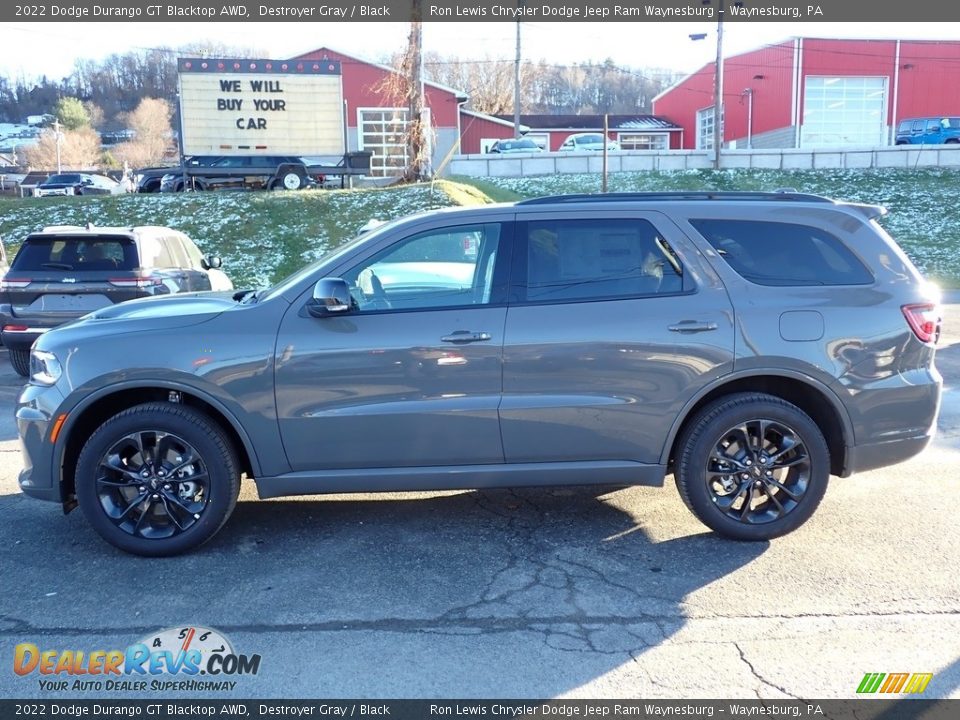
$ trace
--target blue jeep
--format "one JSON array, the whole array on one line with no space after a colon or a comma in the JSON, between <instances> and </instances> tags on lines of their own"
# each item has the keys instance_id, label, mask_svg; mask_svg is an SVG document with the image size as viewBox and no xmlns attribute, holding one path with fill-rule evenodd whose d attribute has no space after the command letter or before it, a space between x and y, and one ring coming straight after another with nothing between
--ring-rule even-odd
<instances>
[{"instance_id":1,"label":"blue jeep","mask_svg":"<svg viewBox=\"0 0 960 720\"><path fill-rule=\"evenodd\" d=\"M940 117L906 119L901 121L898 126L896 138L896 145L918 144L953 144L960 143L960 117Z\"/></svg>"}]
</instances>

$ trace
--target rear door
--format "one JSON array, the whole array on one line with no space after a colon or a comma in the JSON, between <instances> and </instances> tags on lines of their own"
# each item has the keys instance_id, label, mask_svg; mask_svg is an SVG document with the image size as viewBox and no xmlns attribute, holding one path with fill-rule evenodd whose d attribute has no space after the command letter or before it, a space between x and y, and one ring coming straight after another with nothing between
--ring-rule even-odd
<instances>
[{"instance_id":1,"label":"rear door","mask_svg":"<svg viewBox=\"0 0 960 720\"><path fill-rule=\"evenodd\" d=\"M89 235L77 236L66 235L29 236L18 253L4 281L4 289L11 305L11 313L14 318L35 318L39 316L60 323L109 305L142 296L143 292L128 281L135 276L139 262L136 245L130 237Z\"/></svg>"},{"instance_id":2,"label":"rear door","mask_svg":"<svg viewBox=\"0 0 960 720\"><path fill-rule=\"evenodd\" d=\"M518 222L504 348L504 391L500 411L505 462L622 461L658 464L670 427L686 402L710 382L732 370L734 345L733 311L727 294L713 270L703 264L690 240L664 215L656 212L598 211L523 215L525 222Z\"/></svg>"}]
</instances>

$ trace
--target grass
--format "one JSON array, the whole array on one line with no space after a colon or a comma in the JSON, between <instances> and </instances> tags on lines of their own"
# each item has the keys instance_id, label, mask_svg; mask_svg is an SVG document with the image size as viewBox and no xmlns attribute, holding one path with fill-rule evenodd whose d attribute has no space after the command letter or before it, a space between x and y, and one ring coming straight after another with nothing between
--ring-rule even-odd
<instances>
[{"instance_id":1,"label":"grass","mask_svg":"<svg viewBox=\"0 0 960 720\"><path fill-rule=\"evenodd\" d=\"M224 260L224 269L238 287L262 286L277 280L311 262L350 237L371 218L388 220L426 210L460 204L490 202L473 188L438 181L433 189L429 185L369 190L321 190L290 193L253 193L233 192L131 195L107 197L0 199L0 232L11 259L25 235L49 225L83 225L89 222L101 226L162 225L179 229L191 236L203 252L220 255Z\"/></svg>"},{"instance_id":2,"label":"grass","mask_svg":"<svg viewBox=\"0 0 960 720\"><path fill-rule=\"evenodd\" d=\"M960 171L942 168L914 169L824 170L806 171L740 170L667 172L619 173L608 176L610 192L690 190L769 190L789 188L839 199L882 205L890 211L880 222L904 249L921 271L944 287L960 288L960 203L955 199L960 185ZM509 200L555 194L600 192L601 178L599 174L585 174L491 179L456 178L461 182L472 184L495 199Z\"/></svg>"},{"instance_id":3,"label":"grass","mask_svg":"<svg viewBox=\"0 0 960 720\"><path fill-rule=\"evenodd\" d=\"M11 257L26 234L54 224L139 225L166 225L184 231L194 239L203 252L223 256L225 269L238 287L264 286L302 267L350 237L371 218L387 220L421 211L456 205L470 205L573 192L600 192L599 174L485 179L460 178L428 185L378 189L304 191L295 193L209 193L30 199L0 198L0 233ZM837 198L884 205L891 211L881 222L924 273L945 287L960 288L960 207L955 198L960 181L960 171L936 168L925 169L782 171L737 170L660 173L620 173L609 176L611 192L654 190L767 190L787 187Z\"/></svg>"}]
</instances>

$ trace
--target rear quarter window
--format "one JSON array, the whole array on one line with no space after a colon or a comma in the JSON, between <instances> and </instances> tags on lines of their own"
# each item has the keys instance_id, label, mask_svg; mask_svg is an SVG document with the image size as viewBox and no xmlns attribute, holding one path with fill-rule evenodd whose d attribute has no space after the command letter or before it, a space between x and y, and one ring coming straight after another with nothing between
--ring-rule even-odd
<instances>
[{"instance_id":1,"label":"rear quarter window","mask_svg":"<svg viewBox=\"0 0 960 720\"><path fill-rule=\"evenodd\" d=\"M869 270L838 238L818 228L806 225L776 222L708 219L691 219L690 223L714 248L727 264L743 278L760 285L779 286L859 285L872 283L874 279Z\"/></svg>"},{"instance_id":2,"label":"rear quarter window","mask_svg":"<svg viewBox=\"0 0 960 720\"><path fill-rule=\"evenodd\" d=\"M138 265L136 246L131 240L125 238L81 237L59 237L27 238L11 265L11 271L35 272L57 270L74 271L135 270Z\"/></svg>"}]
</instances>

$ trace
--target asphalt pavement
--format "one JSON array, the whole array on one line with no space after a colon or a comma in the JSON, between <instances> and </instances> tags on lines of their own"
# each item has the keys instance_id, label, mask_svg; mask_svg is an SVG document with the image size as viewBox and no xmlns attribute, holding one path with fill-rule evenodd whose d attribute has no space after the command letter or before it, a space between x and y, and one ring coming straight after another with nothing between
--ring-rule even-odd
<instances>
[{"instance_id":1,"label":"asphalt pavement","mask_svg":"<svg viewBox=\"0 0 960 720\"><path fill-rule=\"evenodd\" d=\"M938 439L923 455L899 466L833 481L817 514L799 531L770 543L735 543L713 536L688 513L674 488L604 488L365 495L259 501L252 486L246 487L232 519L214 540L189 556L152 560L127 555L99 540L78 511L64 517L60 507L21 496L15 482L21 463L11 409L21 384L0 350L0 563L0 698L158 697L150 691L73 689L45 690L37 673L21 677L12 672L15 645L32 642L41 650L120 650L165 628L197 626L219 630L241 654L262 656L258 674L228 676L233 688L222 692L164 692L162 697L435 698L501 697L680 698L850 698L866 672L932 672L924 697L960 697L960 521L960 305L951 306L938 360L947 386Z\"/></svg>"}]
</instances>

